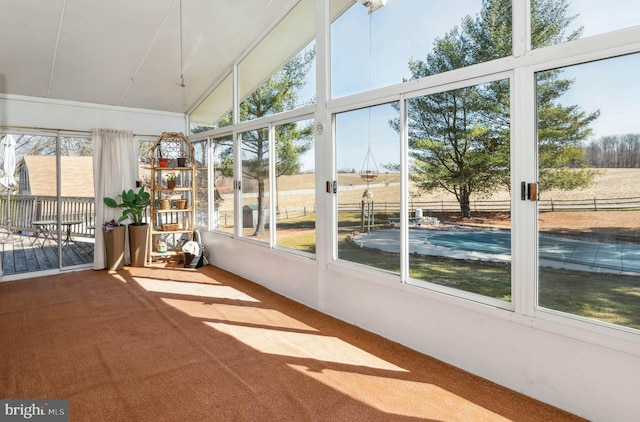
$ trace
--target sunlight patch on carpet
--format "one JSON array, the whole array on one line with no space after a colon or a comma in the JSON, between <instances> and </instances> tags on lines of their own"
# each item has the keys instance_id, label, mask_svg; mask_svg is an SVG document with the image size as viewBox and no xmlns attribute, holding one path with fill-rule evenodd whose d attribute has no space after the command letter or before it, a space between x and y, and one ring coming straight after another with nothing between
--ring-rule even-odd
<instances>
[{"instance_id":1,"label":"sunlight patch on carpet","mask_svg":"<svg viewBox=\"0 0 640 422\"><path fill-rule=\"evenodd\" d=\"M263 326L295 330L314 331L319 331L308 325L277 310L260 308L243 305L236 305L204 302L189 300L162 298L163 302L179 310L192 317L208 320L215 320L238 324Z\"/></svg>"},{"instance_id":2,"label":"sunlight patch on carpet","mask_svg":"<svg viewBox=\"0 0 640 422\"><path fill-rule=\"evenodd\" d=\"M387 414L415 418L422 420L444 420L448 422L461 421L509 421L509 420L487 409L433 384L393 378L392 374L380 375L375 375L346 371L338 371L330 369L324 369L320 371L311 370L305 366L289 364L289 367L349 397Z\"/></svg>"},{"instance_id":3,"label":"sunlight patch on carpet","mask_svg":"<svg viewBox=\"0 0 640 422\"><path fill-rule=\"evenodd\" d=\"M152 292L175 294L189 295L214 298L219 299L226 299L239 300L249 302L258 302L260 301L238 290L228 286L206 284L202 283L181 282L135 277L135 281L146 290Z\"/></svg>"},{"instance_id":4,"label":"sunlight patch on carpet","mask_svg":"<svg viewBox=\"0 0 640 422\"><path fill-rule=\"evenodd\" d=\"M122 275L115 273L110 273L109 275L113 278L114 278L121 282L126 284L127 282L127 281Z\"/></svg>"},{"instance_id":5,"label":"sunlight patch on carpet","mask_svg":"<svg viewBox=\"0 0 640 422\"><path fill-rule=\"evenodd\" d=\"M275 330L271 329L242 326L223 323L204 322L209 326L240 341L250 347L263 353L305 359L312 359L323 362L364 367L394 371L406 372L406 370L373 355L334 337L310 334Z\"/></svg>"}]
</instances>

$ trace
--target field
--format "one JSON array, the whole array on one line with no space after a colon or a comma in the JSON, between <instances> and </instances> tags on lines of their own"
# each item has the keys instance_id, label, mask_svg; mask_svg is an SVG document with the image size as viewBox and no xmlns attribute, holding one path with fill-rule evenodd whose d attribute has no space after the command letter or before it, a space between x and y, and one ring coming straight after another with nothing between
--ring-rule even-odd
<instances>
[{"instance_id":1,"label":"field","mask_svg":"<svg viewBox=\"0 0 640 422\"><path fill-rule=\"evenodd\" d=\"M586 231L602 234L612 230L630 230L630 235L640 239L640 211L608 211L604 214L597 211L548 212L540 213L539 218L540 229L546 231L558 231L564 233ZM554 190L541 193L541 199L553 199L558 200L604 198L640 198L640 169L601 169L592 186L584 189L569 191ZM314 183L314 174L279 177L278 186L280 192L295 191L300 193L293 195L280 195L278 202L280 209L293 208L305 206L313 210L315 198L313 193ZM399 174L381 174L370 186L376 205L376 212L384 213L384 204L392 204L397 207L400 199ZM506 227L510 226L509 214L505 212L472 213L472 218L462 220L456 212L450 212L436 216L442 220L453 224ZM359 204L366 186L357 173L339 174L339 189L338 199L340 204ZM441 201L455 201L455 197L450 193L442 190L422 195L412 188L409 200L415 203ZM506 190L500 190L489 196L474 196L471 200L496 201L508 201L510 197Z\"/></svg>"},{"instance_id":2,"label":"field","mask_svg":"<svg viewBox=\"0 0 640 422\"><path fill-rule=\"evenodd\" d=\"M553 190L541 193L541 200L562 200L580 198L623 198L640 197L640 169L601 169L593 184L588 188L570 191ZM301 174L303 175L282 176L278 178L277 186L280 192L295 191L305 191L287 201L285 205L294 205L298 203L306 203L315 200L313 193L315 179L313 174ZM371 183L371 188L376 203L397 203L400 199L400 175L393 173L379 175L377 179ZM338 178L339 196L341 203L359 203L366 185L360 178L358 173L341 173ZM454 195L443 190L439 190L428 193L421 193L413 187L410 191L410 200L417 202L456 201ZM501 189L490 195L472 195L471 200L494 201L502 201L509 200L510 196L506 189Z\"/></svg>"},{"instance_id":3,"label":"field","mask_svg":"<svg viewBox=\"0 0 640 422\"><path fill-rule=\"evenodd\" d=\"M640 209L629 210L593 211L584 210L567 212L540 212L538 222L540 230L571 236L605 238L615 236L624 236L628 239L640 240ZM592 186L584 189L569 191L555 190L541 193L541 199L565 200L569 199L640 198L640 169L601 169ZM308 221L308 217L304 218L302 210L308 214L315 212L315 174L303 174L302 175L284 176L278 178L277 187L280 194L277 199L277 205L280 215L292 220L302 219ZM384 222L392 213L384 211L388 203L397 209L400 201L400 175L390 173L380 175L370 186L375 201L376 222ZM443 223L490 227L510 227L511 223L509 212L472 212L472 218L462 219L454 207L451 212L433 214ZM356 206L360 203L366 186L357 173L339 174L339 189L338 198L339 204L350 204ZM442 190L421 195L413 188L410 193L410 201L415 204L426 202L443 201L455 202L455 196ZM472 197L472 201L509 201L509 194L505 189L488 196ZM232 217L233 201L229 196L220 207L220 212ZM255 198L248 197L244 199L244 203L255 203ZM290 227L299 236L299 231L305 229ZM279 236L287 236L283 231Z\"/></svg>"}]
</instances>

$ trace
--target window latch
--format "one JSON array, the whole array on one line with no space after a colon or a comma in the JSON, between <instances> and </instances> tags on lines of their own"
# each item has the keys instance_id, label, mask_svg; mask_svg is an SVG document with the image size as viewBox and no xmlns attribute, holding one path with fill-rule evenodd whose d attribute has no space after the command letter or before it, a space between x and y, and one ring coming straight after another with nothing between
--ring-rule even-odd
<instances>
[{"instance_id":1,"label":"window latch","mask_svg":"<svg viewBox=\"0 0 640 422\"><path fill-rule=\"evenodd\" d=\"M537 182L529 183L523 181L521 184L521 200L538 201L539 197L539 191Z\"/></svg>"},{"instance_id":2,"label":"window latch","mask_svg":"<svg viewBox=\"0 0 640 422\"><path fill-rule=\"evenodd\" d=\"M329 193L337 193L337 181L326 181L326 192Z\"/></svg>"}]
</instances>

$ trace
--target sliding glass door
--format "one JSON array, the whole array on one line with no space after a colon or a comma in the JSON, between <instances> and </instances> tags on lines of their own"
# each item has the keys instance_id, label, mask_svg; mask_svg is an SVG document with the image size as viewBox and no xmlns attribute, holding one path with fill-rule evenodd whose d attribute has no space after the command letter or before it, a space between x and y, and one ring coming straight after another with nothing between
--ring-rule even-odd
<instances>
[{"instance_id":1,"label":"sliding glass door","mask_svg":"<svg viewBox=\"0 0 640 422\"><path fill-rule=\"evenodd\" d=\"M92 265L95 227L94 214L93 169L90 139L57 135L6 134L2 138L2 177L0 181L0 243L3 278L19 278L27 274Z\"/></svg>"}]
</instances>

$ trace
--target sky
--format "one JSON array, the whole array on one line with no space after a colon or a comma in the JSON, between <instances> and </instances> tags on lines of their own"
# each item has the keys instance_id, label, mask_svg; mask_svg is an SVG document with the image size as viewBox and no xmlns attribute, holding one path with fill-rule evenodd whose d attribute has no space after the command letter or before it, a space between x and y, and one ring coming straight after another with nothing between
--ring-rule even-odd
<instances>
[{"instance_id":1,"label":"sky","mask_svg":"<svg viewBox=\"0 0 640 422\"><path fill-rule=\"evenodd\" d=\"M410 76L408 62L410 58L424 59L432 47L434 39L442 36L459 24L465 15L475 16L481 9L482 0L451 0L445 1L405 0L387 0L387 5L370 15L365 8L357 3L332 25L332 96L337 97L397 83ZM586 112L600 111L601 115L592 126L595 136L640 132L640 108L633 99L640 98L640 85L635 75L640 67L640 55L625 57L566 68L564 76L575 80L572 90L559 101L566 105L577 104ZM374 112L379 122L368 122L361 112L351 112L339 119L337 168L353 168L360 171L369 145L377 163L399 160L398 134L385 123L397 113L388 105L384 110L390 114L385 118L382 106ZM569 15L579 14L573 25L585 27L582 38L617 29L640 23L640 3L636 0L572 0Z\"/></svg>"}]
</instances>

